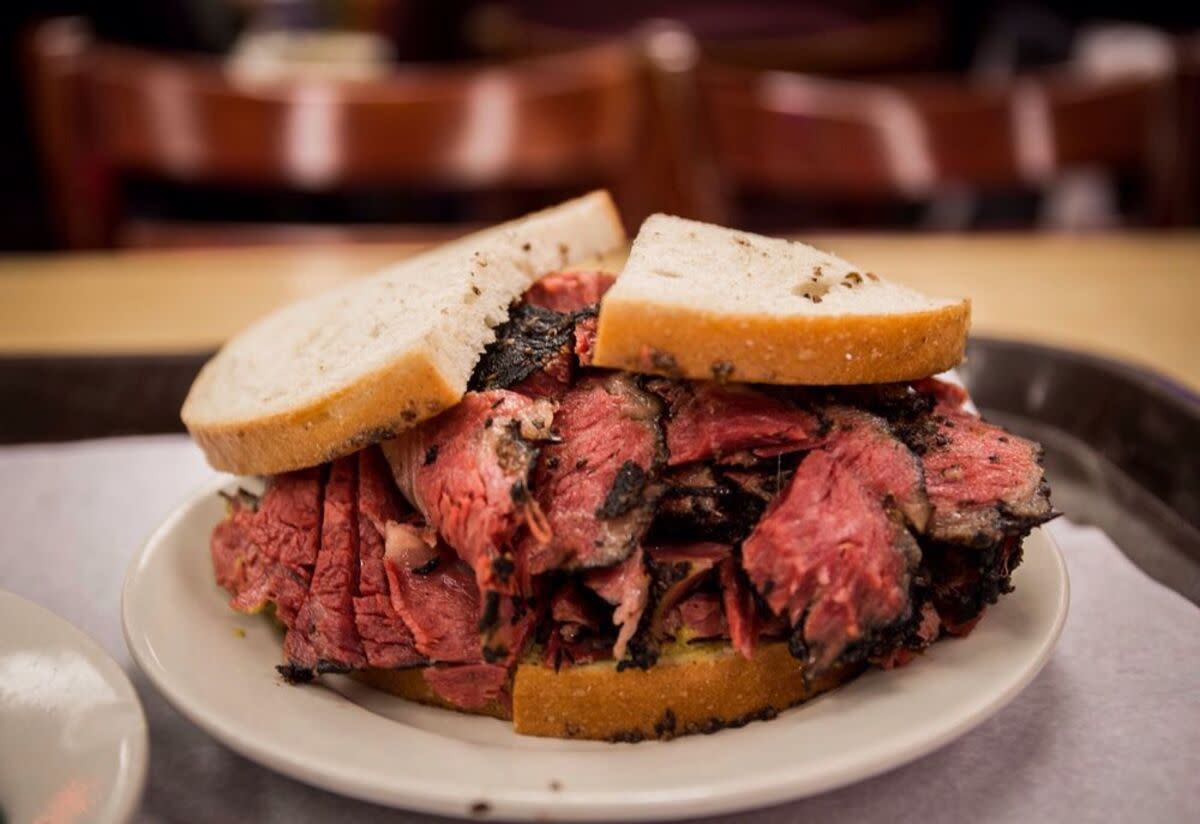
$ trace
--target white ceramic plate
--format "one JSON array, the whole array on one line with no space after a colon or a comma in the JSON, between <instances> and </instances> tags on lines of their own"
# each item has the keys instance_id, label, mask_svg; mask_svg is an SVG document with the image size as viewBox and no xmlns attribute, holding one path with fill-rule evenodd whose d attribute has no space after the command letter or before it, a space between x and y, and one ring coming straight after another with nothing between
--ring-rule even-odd
<instances>
[{"instance_id":1,"label":"white ceramic plate","mask_svg":"<svg viewBox=\"0 0 1200 824\"><path fill-rule=\"evenodd\" d=\"M136 809L144 784L148 747L146 721L134 689L120 667L95 642L50 611L9 593L0 592L0 821L96 822L102 824L127 821Z\"/></svg>"},{"instance_id":2,"label":"white ceramic plate","mask_svg":"<svg viewBox=\"0 0 1200 824\"><path fill-rule=\"evenodd\" d=\"M772 720L710 735L635 744L566 741L517 736L506 723L415 705L339 678L328 679L332 688L286 686L273 670L280 657L280 636L265 618L235 614L213 580L207 547L209 533L224 507L211 488L180 508L161 526L129 568L123 596L123 620L130 651L152 681L182 713L236 751L302 781L345 794L395 806L445 814L554 819L650 819L725 812L798 798L860 780L911 761L963 734L1003 707L1038 673L1054 649L1068 610L1068 582L1062 558L1045 531L1035 531L1025 546L1026 560L1013 577L1017 590L992 609L969 639L942 642L909 667L889 672L871 672L844 687Z\"/></svg>"}]
</instances>

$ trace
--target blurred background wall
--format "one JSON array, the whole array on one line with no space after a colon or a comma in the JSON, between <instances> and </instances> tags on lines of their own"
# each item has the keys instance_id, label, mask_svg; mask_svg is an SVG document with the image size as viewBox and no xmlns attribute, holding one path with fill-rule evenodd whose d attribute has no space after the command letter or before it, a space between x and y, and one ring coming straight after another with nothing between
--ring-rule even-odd
<instances>
[{"instance_id":1,"label":"blurred background wall","mask_svg":"<svg viewBox=\"0 0 1200 824\"><path fill-rule=\"evenodd\" d=\"M1200 5L1181 3L972 2L857 0L850 2L637 2L298 0L12 0L3 7L5 128L0 131L0 249L19 250L439 237L519 213L599 184L614 189L631 224L656 209L771 231L813 228L945 230L1197 225L1200 213Z\"/></svg>"}]
</instances>

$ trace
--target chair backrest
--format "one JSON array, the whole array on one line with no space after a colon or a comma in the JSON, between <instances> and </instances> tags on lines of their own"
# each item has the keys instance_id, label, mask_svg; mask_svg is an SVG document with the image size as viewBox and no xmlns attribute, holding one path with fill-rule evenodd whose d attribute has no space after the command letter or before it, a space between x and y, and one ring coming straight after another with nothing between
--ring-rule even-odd
<instances>
[{"instance_id":1,"label":"chair backrest","mask_svg":"<svg viewBox=\"0 0 1200 824\"><path fill-rule=\"evenodd\" d=\"M829 7L817 9L785 4L760 4L752 11L730 3L724 10L703 4L678 3L672 8L663 3L629 16L630 35L637 35L639 17L645 17L652 26L668 20L693 31L705 56L722 64L836 75L929 68L937 57L944 19L936 3L919 1L884 13L855 18L853 11ZM579 18L576 25L541 20L510 6L486 6L476 14L473 29L477 46L486 52L510 56L555 53L600 43L614 37L610 19L602 29L594 26L597 14L587 6L553 5L556 20ZM736 31L749 17L758 29L776 32L772 34L747 34Z\"/></svg>"},{"instance_id":2,"label":"chair backrest","mask_svg":"<svg viewBox=\"0 0 1200 824\"><path fill-rule=\"evenodd\" d=\"M443 190L566 186L606 180L632 161L640 125L639 63L626 44L608 43L575 52L494 66L428 68L400 67L383 79L355 81L304 79L248 82L213 60L160 54L94 43L78 21L60 19L43 24L31 39L33 91L42 140L64 229L71 245L102 245L107 227L90 225L71 202L81 196L80 179L107 172L141 174L178 182L275 186L307 190L332 190L348 187L425 187ZM111 196L111 189L97 184L97 197Z\"/></svg>"},{"instance_id":3,"label":"chair backrest","mask_svg":"<svg viewBox=\"0 0 1200 824\"><path fill-rule=\"evenodd\" d=\"M1182 191L1178 200L1178 218L1181 223L1195 224L1200 221L1200 31L1180 38L1177 48L1180 66L1179 101L1179 129L1182 164L1178 174Z\"/></svg>"},{"instance_id":4,"label":"chair backrest","mask_svg":"<svg viewBox=\"0 0 1200 824\"><path fill-rule=\"evenodd\" d=\"M951 184L983 188L1042 187L1070 169L1089 167L1140 171L1148 175L1171 175L1155 165L1171 135L1171 76L1159 72L1095 78L1064 70L985 85L955 78L855 82L780 72L754 72L710 66L698 72L698 109L707 129L712 160L726 184L763 191L821 196L924 198Z\"/></svg>"}]
</instances>

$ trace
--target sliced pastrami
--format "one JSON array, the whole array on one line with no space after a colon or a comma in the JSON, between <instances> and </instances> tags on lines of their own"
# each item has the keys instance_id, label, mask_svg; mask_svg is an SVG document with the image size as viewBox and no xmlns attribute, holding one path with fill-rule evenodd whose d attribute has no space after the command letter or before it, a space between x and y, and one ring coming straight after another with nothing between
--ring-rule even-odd
<instances>
[{"instance_id":1,"label":"sliced pastrami","mask_svg":"<svg viewBox=\"0 0 1200 824\"><path fill-rule=\"evenodd\" d=\"M476 709L503 698L509 677L509 671L506 666L486 663L428 667L421 672L424 680L441 698L453 706L465 709Z\"/></svg>"},{"instance_id":2,"label":"sliced pastrami","mask_svg":"<svg viewBox=\"0 0 1200 824\"><path fill-rule=\"evenodd\" d=\"M646 550L646 563L650 576L649 597L635 631L629 639L624 655L618 659L618 669L632 667L647 669L657 661L661 641L672 636L677 627L672 626L672 616L679 603L696 589L731 552L730 545L711 542L652 547Z\"/></svg>"},{"instance_id":3,"label":"sliced pastrami","mask_svg":"<svg viewBox=\"0 0 1200 824\"><path fill-rule=\"evenodd\" d=\"M920 462L910 449L895 436L885 420L870 413L844 406L834 406L823 411L832 426L826 437L825 448L870 491L898 509L918 532L924 529L930 514L930 506Z\"/></svg>"},{"instance_id":4,"label":"sliced pastrami","mask_svg":"<svg viewBox=\"0 0 1200 824\"><path fill-rule=\"evenodd\" d=\"M737 468L694 463L671 469L662 475L662 491L648 538L652 542L702 542L737 543L745 538L760 518L766 506L790 476L795 463L790 455L762 460L753 465Z\"/></svg>"},{"instance_id":5,"label":"sliced pastrami","mask_svg":"<svg viewBox=\"0 0 1200 824\"><path fill-rule=\"evenodd\" d=\"M915 542L904 527L890 517L876 494L832 454L819 449L804 457L787 488L775 501L743 545L743 565L751 581L773 611L785 614L797 629L792 651L805 659L814 674L825 669L852 646L864 642L871 635L907 618L910 610L909 579L921 555Z\"/></svg>"},{"instance_id":6,"label":"sliced pastrami","mask_svg":"<svg viewBox=\"0 0 1200 824\"><path fill-rule=\"evenodd\" d=\"M359 546L356 513L357 461L353 455L333 462L324 497L320 546L307 596L285 638L284 650L291 667L320 671L345 671L365 666L366 660L355 623L353 597L357 589L359 560Z\"/></svg>"},{"instance_id":7,"label":"sliced pastrami","mask_svg":"<svg viewBox=\"0 0 1200 824\"><path fill-rule=\"evenodd\" d=\"M359 590L362 595L388 594L388 585L384 564L385 543L387 524L400 522L403 515L389 470L381 452L373 447L357 452L358 466L358 517L360 548L360 565Z\"/></svg>"},{"instance_id":8,"label":"sliced pastrami","mask_svg":"<svg viewBox=\"0 0 1200 824\"><path fill-rule=\"evenodd\" d=\"M414 570L389 561L385 563L393 609L401 616L413 635L415 646L422 655L436 662L476 662L482 659L479 625L482 612L482 599L471 568L447 549L443 549L435 566L431 569Z\"/></svg>"},{"instance_id":9,"label":"sliced pastrami","mask_svg":"<svg viewBox=\"0 0 1200 824\"><path fill-rule=\"evenodd\" d=\"M554 591L550 603L550 622L543 653L544 665L557 669L564 664L579 664L612 657L614 642L610 624L619 625L621 621L630 622L630 633L640 617L636 587L610 585L607 589L617 605L612 619L608 617L603 598L576 579L567 579ZM621 612L623 599L627 614L618 620L616 613ZM625 567L631 562L627 559L619 567ZM648 579L642 589L648 587ZM588 574L595 575L600 570Z\"/></svg>"},{"instance_id":10,"label":"sliced pastrami","mask_svg":"<svg viewBox=\"0 0 1200 824\"><path fill-rule=\"evenodd\" d=\"M533 638L533 633L541 617L540 602L535 598L526 599L520 596L504 596L494 592L484 594L483 610L478 623L483 660L490 663L501 662L512 664L518 659Z\"/></svg>"},{"instance_id":11,"label":"sliced pastrami","mask_svg":"<svg viewBox=\"0 0 1200 824\"><path fill-rule=\"evenodd\" d=\"M553 621L559 625L594 631L600 628L600 617L587 594L577 581L569 580L558 587L551 596L550 615ZM616 599L612 603L619 603L626 599L622 596L629 591L630 586L614 585L610 582L602 581L597 588L605 590ZM616 574L609 577L619 578L621 569L626 562L611 569ZM599 576L611 570L595 570L589 576Z\"/></svg>"},{"instance_id":12,"label":"sliced pastrami","mask_svg":"<svg viewBox=\"0 0 1200 824\"><path fill-rule=\"evenodd\" d=\"M395 668L414 665L424 660L424 656L417 650L412 633L391 604L390 591L384 560L389 526L394 536L398 529L413 529L408 525L399 523L402 513L391 476L381 452L373 447L358 452L359 483L358 488L359 578L358 596L354 598L355 625L361 638L367 663L375 668Z\"/></svg>"},{"instance_id":13,"label":"sliced pastrami","mask_svg":"<svg viewBox=\"0 0 1200 824\"><path fill-rule=\"evenodd\" d=\"M310 469L273 476L260 500L243 492L229 499L230 515L213 530L210 544L211 556L217 581L231 593L231 606L238 611L255 613L274 603L277 617L288 627L292 624L307 592L320 540L322 501L321 470Z\"/></svg>"},{"instance_id":14,"label":"sliced pastrami","mask_svg":"<svg viewBox=\"0 0 1200 824\"><path fill-rule=\"evenodd\" d=\"M525 303L564 313L571 313L574 319L573 342L573 352L580 366L590 366L593 358L597 328L596 306L615 281L615 275L600 271L568 271L549 275L533 285L525 294Z\"/></svg>"},{"instance_id":15,"label":"sliced pastrami","mask_svg":"<svg viewBox=\"0 0 1200 824\"><path fill-rule=\"evenodd\" d=\"M538 454L538 443L549 437L555 405L502 389L479 393L468 393L458 405L382 446L399 488L449 546L471 565L481 589L513 593L522 588L509 547L518 529L524 524L537 533L540 517L528 493L529 476Z\"/></svg>"},{"instance_id":16,"label":"sliced pastrami","mask_svg":"<svg viewBox=\"0 0 1200 824\"><path fill-rule=\"evenodd\" d=\"M524 296L525 303L564 313L573 313L598 303L617 278L609 272L592 270L555 272L534 283L526 292Z\"/></svg>"},{"instance_id":17,"label":"sliced pastrami","mask_svg":"<svg viewBox=\"0 0 1200 824\"><path fill-rule=\"evenodd\" d=\"M870 659L871 663L883 669L891 669L907 665L923 650L939 639L942 628L942 623L939 613L932 603L926 602L921 607L914 625L901 645L892 644L881 654L874 656Z\"/></svg>"},{"instance_id":18,"label":"sliced pastrami","mask_svg":"<svg viewBox=\"0 0 1200 824\"><path fill-rule=\"evenodd\" d=\"M261 544L277 547L279 560L284 566L294 570L310 570L316 565L324 509L321 485L321 473L319 469L308 469L273 476L260 505L263 534L260 539Z\"/></svg>"},{"instance_id":19,"label":"sliced pastrami","mask_svg":"<svg viewBox=\"0 0 1200 824\"><path fill-rule=\"evenodd\" d=\"M954 383L936 378L926 378L913 382L912 389L918 394L932 397L937 405L953 410L958 410L963 408L969 400L969 395L961 384Z\"/></svg>"},{"instance_id":20,"label":"sliced pastrami","mask_svg":"<svg viewBox=\"0 0 1200 824\"><path fill-rule=\"evenodd\" d=\"M593 363L598 324L598 318L595 314L581 313L577 316L574 334L574 352L580 366L589 366Z\"/></svg>"},{"instance_id":21,"label":"sliced pastrami","mask_svg":"<svg viewBox=\"0 0 1200 824\"><path fill-rule=\"evenodd\" d=\"M1012 590L1011 573L1020 562L1022 535L1015 534L1006 536L996 545L976 547L925 540L922 548L932 591L932 601L947 632L952 635L965 636L972 630L987 606L996 603L1000 596Z\"/></svg>"},{"instance_id":22,"label":"sliced pastrami","mask_svg":"<svg viewBox=\"0 0 1200 824\"><path fill-rule=\"evenodd\" d=\"M230 606L239 611L253 613L263 610L271 599L270 578L278 557L269 558L263 548L258 546L254 534L258 501L251 496L239 496L227 498L227 517L216 525L210 537L210 555L216 582L231 594Z\"/></svg>"},{"instance_id":23,"label":"sliced pastrami","mask_svg":"<svg viewBox=\"0 0 1200 824\"><path fill-rule=\"evenodd\" d=\"M477 391L508 388L533 397L557 397L571 385L574 376L576 359L582 365L590 365L596 325L596 305L615 278L604 272L581 271L555 273L541 280L528 290L523 301L512 309L508 320L496 329L496 340L486 348L469 383L469 388Z\"/></svg>"},{"instance_id":24,"label":"sliced pastrami","mask_svg":"<svg viewBox=\"0 0 1200 824\"><path fill-rule=\"evenodd\" d=\"M1042 451L1038 444L1007 432L966 411L939 404L934 411L902 430L911 447L920 455L932 512L926 531L932 540L984 548L997 545L1008 535L1021 535L1054 516L1041 463Z\"/></svg>"},{"instance_id":25,"label":"sliced pastrami","mask_svg":"<svg viewBox=\"0 0 1200 824\"><path fill-rule=\"evenodd\" d=\"M534 398L557 399L570 387L574 374L574 361L572 352L568 349L564 349L544 364L542 368L510 387L513 391Z\"/></svg>"},{"instance_id":26,"label":"sliced pastrami","mask_svg":"<svg viewBox=\"0 0 1200 824\"><path fill-rule=\"evenodd\" d=\"M652 484L663 456L658 421L661 405L626 375L585 378L562 397L554 417L554 432L558 441L545 445L534 478L534 492L539 510L544 515L546 530L540 535L531 532L523 549L529 570L534 575L554 569L580 569L615 565L632 553L652 517L654 500Z\"/></svg>"},{"instance_id":27,"label":"sliced pastrami","mask_svg":"<svg viewBox=\"0 0 1200 824\"><path fill-rule=\"evenodd\" d=\"M645 565L643 549L639 546L628 558L616 565L589 571L584 578L585 585L614 607L612 622L620 629L613 647L613 656L619 660L624 657L630 640L638 628L647 605L650 588L650 577Z\"/></svg>"},{"instance_id":28,"label":"sliced pastrami","mask_svg":"<svg viewBox=\"0 0 1200 824\"><path fill-rule=\"evenodd\" d=\"M652 385L669 402L669 414L665 426L669 465L674 466L695 461L714 459L718 461L739 452L753 450L760 458L812 447L819 440L823 429L821 421L810 412L747 387L704 382L686 383L659 380Z\"/></svg>"},{"instance_id":29,"label":"sliced pastrami","mask_svg":"<svg viewBox=\"0 0 1200 824\"><path fill-rule=\"evenodd\" d=\"M718 573L721 589L721 599L730 639L735 650L745 658L750 659L762 628L753 591L740 568L735 558L731 556L721 562Z\"/></svg>"},{"instance_id":30,"label":"sliced pastrami","mask_svg":"<svg viewBox=\"0 0 1200 824\"><path fill-rule=\"evenodd\" d=\"M686 544L659 546L649 549L648 556L653 575L653 602L655 615L664 614L675 606L716 569L722 562L731 557L732 546L711 541Z\"/></svg>"},{"instance_id":31,"label":"sliced pastrami","mask_svg":"<svg viewBox=\"0 0 1200 824\"><path fill-rule=\"evenodd\" d=\"M364 653L369 666L386 669L407 667L423 663L426 659L416 648L412 634L396 613L388 595L384 594L367 595L354 598L354 614L355 626L363 645Z\"/></svg>"}]
</instances>

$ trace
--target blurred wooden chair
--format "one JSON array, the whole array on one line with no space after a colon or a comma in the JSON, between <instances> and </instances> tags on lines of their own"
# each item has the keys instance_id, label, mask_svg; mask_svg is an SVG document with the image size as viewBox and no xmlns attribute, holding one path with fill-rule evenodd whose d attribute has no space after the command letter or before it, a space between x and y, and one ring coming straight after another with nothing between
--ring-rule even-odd
<instances>
[{"instance_id":1,"label":"blurred wooden chair","mask_svg":"<svg viewBox=\"0 0 1200 824\"><path fill-rule=\"evenodd\" d=\"M607 41L616 36L636 36L644 25L658 26L669 20L693 32L704 58L727 65L841 75L930 68L939 56L944 25L944 17L936 3L920 0L909 3L894 3L872 13L835 4L772 4L660 2L631 4L624 19L620 9L605 7L602 14L587 6L553 3L547 8L528 9L495 3L479 8L470 25L473 41L482 52L512 57L562 52ZM603 26L597 24L596 17L603 17Z\"/></svg>"},{"instance_id":2,"label":"blurred wooden chair","mask_svg":"<svg viewBox=\"0 0 1200 824\"><path fill-rule=\"evenodd\" d=\"M1178 91L1180 118L1180 144L1183 163L1178 177L1183 190L1181 197L1182 207L1179 214L1179 222L1194 225L1200 221L1200 31L1179 38L1177 42L1177 57L1180 69L1180 80Z\"/></svg>"},{"instance_id":3,"label":"blurred wooden chair","mask_svg":"<svg viewBox=\"0 0 1200 824\"><path fill-rule=\"evenodd\" d=\"M922 202L949 191L1043 190L1071 170L1098 169L1132 174L1145 184L1148 196L1146 222L1162 224L1178 219L1180 154L1171 70L1088 75L1065 68L994 83L982 83L954 77L895 77L879 80L849 80L786 72L765 72L677 58L687 52L687 32L669 27L654 34L646 49L660 86L674 90L655 99L673 121L698 125L675 131L678 148L664 155L677 161L671 175L698 217L737 222L734 201L742 194L794 197L818 204L838 202Z\"/></svg>"},{"instance_id":4,"label":"blurred wooden chair","mask_svg":"<svg viewBox=\"0 0 1200 824\"><path fill-rule=\"evenodd\" d=\"M221 63L199 58L145 52L96 43L80 20L63 18L42 23L30 36L30 84L52 201L64 244L76 248L101 247L136 240L168 244L182 230L190 243L203 243L207 231L219 243L229 227L130 224L117 183L127 174L186 184L278 187L303 192L323 192L361 187L473 192L541 189L568 190L606 184L616 189L634 219L638 217L639 189L635 166L642 119L637 60L625 43L604 44L567 54L492 66L442 67L401 66L384 79L348 82L313 79L249 82L231 75Z\"/></svg>"}]
</instances>

